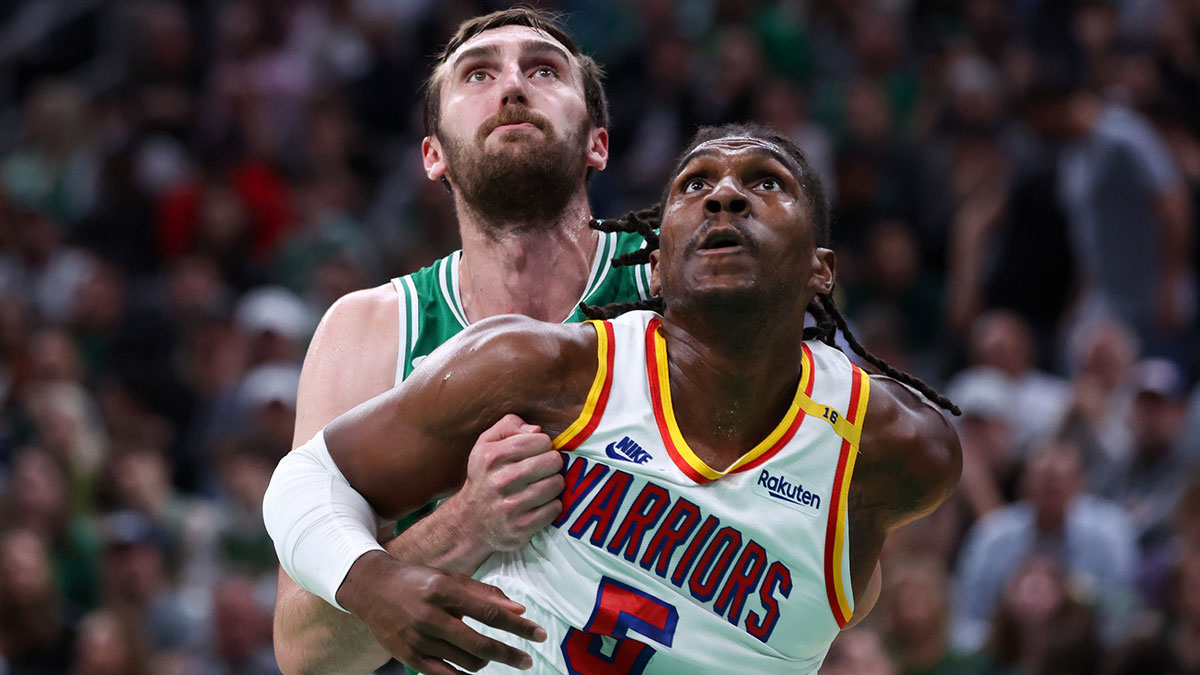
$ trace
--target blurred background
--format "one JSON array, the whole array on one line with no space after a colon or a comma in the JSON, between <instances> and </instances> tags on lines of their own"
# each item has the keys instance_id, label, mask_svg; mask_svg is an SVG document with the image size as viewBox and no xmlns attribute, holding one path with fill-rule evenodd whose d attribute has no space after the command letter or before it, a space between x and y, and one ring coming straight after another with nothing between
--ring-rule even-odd
<instances>
[{"instance_id":1,"label":"blurred background","mask_svg":"<svg viewBox=\"0 0 1200 675\"><path fill-rule=\"evenodd\" d=\"M935 514L892 535L885 552L884 595L866 623L838 637L824 673L1200 673L1200 408L1195 273L1200 186L1200 0L811 0L564 0L537 4L566 12L569 29L608 72L613 157L592 183L594 213L609 217L655 201L678 152L697 125L757 119L794 137L833 193L840 301L861 341L886 361L936 384L962 407L963 480L956 496ZM340 295L416 269L458 247L449 197L420 169L420 87L432 56L460 21L508 3L455 0L12 0L0 4L0 673L276 673L270 643L276 561L260 517L261 498L275 462L289 449L300 361L321 313Z\"/></svg>"}]
</instances>

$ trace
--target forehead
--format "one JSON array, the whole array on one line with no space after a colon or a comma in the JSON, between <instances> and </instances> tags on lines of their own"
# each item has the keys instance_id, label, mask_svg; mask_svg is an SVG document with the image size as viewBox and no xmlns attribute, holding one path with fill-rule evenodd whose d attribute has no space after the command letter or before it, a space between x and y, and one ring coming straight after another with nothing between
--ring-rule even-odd
<instances>
[{"instance_id":1,"label":"forehead","mask_svg":"<svg viewBox=\"0 0 1200 675\"><path fill-rule=\"evenodd\" d=\"M784 150L776 144L760 139L749 137L725 137L704 142L698 145L686 156L681 164L681 168L701 157L708 157L733 160L746 159L766 156L774 159L789 169L794 174L798 173Z\"/></svg>"},{"instance_id":2,"label":"forehead","mask_svg":"<svg viewBox=\"0 0 1200 675\"><path fill-rule=\"evenodd\" d=\"M544 47L563 52L574 66L578 63L566 46L544 31L531 27L519 25L508 25L484 31L468 39L447 57L441 68L452 68L458 59L468 50L475 51L481 48L494 48L502 53L507 49L519 50L540 47Z\"/></svg>"}]
</instances>

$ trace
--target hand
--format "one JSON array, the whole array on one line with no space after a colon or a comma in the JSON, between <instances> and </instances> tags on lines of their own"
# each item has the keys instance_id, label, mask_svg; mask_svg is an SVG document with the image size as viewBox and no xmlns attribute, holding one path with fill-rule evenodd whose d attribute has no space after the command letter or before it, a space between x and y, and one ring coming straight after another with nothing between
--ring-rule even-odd
<instances>
[{"instance_id":1,"label":"hand","mask_svg":"<svg viewBox=\"0 0 1200 675\"><path fill-rule=\"evenodd\" d=\"M534 534L548 525L561 513L562 505L559 498L565 483L560 472L564 463L561 454L552 450L551 439L536 426L526 424L519 416L509 414L482 434L470 453L464 486L442 508L449 507L461 515L458 520L466 530L463 535L495 551L511 551L523 547Z\"/></svg>"},{"instance_id":2,"label":"hand","mask_svg":"<svg viewBox=\"0 0 1200 675\"><path fill-rule=\"evenodd\" d=\"M529 640L540 642L546 639L546 632L536 624L520 616L526 610L524 606L507 598L498 588L476 581L465 575L401 563L380 550L363 555L355 562L337 593L337 600L370 628L377 641L396 658L411 668L432 675L443 675L459 672L446 661L474 672L493 660L522 670L531 667L532 661L528 654L480 634L465 624L461 618L470 617L482 623Z\"/></svg>"}]
</instances>

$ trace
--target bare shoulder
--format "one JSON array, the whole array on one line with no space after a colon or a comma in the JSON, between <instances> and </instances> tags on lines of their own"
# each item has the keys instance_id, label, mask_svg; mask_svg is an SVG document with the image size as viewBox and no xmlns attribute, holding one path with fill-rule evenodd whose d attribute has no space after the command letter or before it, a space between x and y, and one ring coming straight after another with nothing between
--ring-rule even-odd
<instances>
[{"instance_id":1,"label":"bare shoulder","mask_svg":"<svg viewBox=\"0 0 1200 675\"><path fill-rule=\"evenodd\" d=\"M398 348L399 322L398 296L393 286L387 284L353 292L337 300L324 315L309 346L303 365L298 396L294 446L307 441L323 426L343 412L391 388L394 382Z\"/></svg>"},{"instance_id":2,"label":"bare shoulder","mask_svg":"<svg viewBox=\"0 0 1200 675\"><path fill-rule=\"evenodd\" d=\"M327 311L321 321L313 341L314 347L321 341L330 341L353 336L358 339L375 339L381 341L388 337L397 338L399 329L399 317L398 298L395 288L390 283L352 292L338 299ZM361 332L369 329L368 335ZM387 332L391 335L379 335Z\"/></svg>"},{"instance_id":3,"label":"bare shoulder","mask_svg":"<svg viewBox=\"0 0 1200 675\"><path fill-rule=\"evenodd\" d=\"M941 411L923 397L892 378L872 374L871 389L854 480L878 481L872 501L885 510L885 518L893 527L926 515L948 498L957 484L961 471L961 449L956 431Z\"/></svg>"}]
</instances>

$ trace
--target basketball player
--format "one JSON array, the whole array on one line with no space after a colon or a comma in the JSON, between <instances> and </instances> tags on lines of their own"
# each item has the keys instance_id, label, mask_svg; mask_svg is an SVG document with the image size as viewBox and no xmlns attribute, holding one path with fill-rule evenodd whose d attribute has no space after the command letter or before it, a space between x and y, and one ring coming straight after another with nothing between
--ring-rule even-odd
<instances>
[{"instance_id":1,"label":"basketball player","mask_svg":"<svg viewBox=\"0 0 1200 675\"><path fill-rule=\"evenodd\" d=\"M513 312L552 322L580 320L579 302L600 303L645 298L649 271L645 265L612 269L610 260L646 244L637 234L592 231L585 182L590 172L603 169L607 159L607 108L598 68L545 13L518 8L465 21L441 55L426 91L423 154L428 178L441 181L452 191L464 247L432 266L379 287L350 294L334 305L319 326L305 361L299 390L295 445L307 440L337 415L407 379L430 351L469 325L492 315ZM494 641L482 641L459 620L460 615L490 616L492 622L530 636L536 627L518 617L521 607L456 572L472 572L493 550L518 548L557 515L560 459L549 451L551 439L513 415L479 438L477 453L481 471L439 510L387 545L387 550L412 566L390 616L392 626L406 629L407 648L397 650L411 662L470 652L457 662L466 668L494 659L516 664L523 655ZM275 654L284 672L367 672L390 657L361 623L304 590L281 571L275 618ZM298 478L277 474L271 488L282 492L295 509L321 496L321 468L309 466ZM338 557L330 545L323 563L344 573L354 558ZM444 621L429 622L432 613Z\"/></svg>"},{"instance_id":2,"label":"basketball player","mask_svg":"<svg viewBox=\"0 0 1200 675\"><path fill-rule=\"evenodd\" d=\"M562 511L521 550L494 553L475 574L527 607L526 615L546 630L548 640L524 643L536 673L816 672L835 635L869 609L881 546L889 530L928 513L948 497L958 479L962 456L953 427L905 383L944 407L954 407L928 386L877 361L846 335L854 349L891 376L868 376L832 345L835 330L846 326L830 299L836 259L829 248L829 209L818 178L793 142L771 131L745 126L702 130L685 154L665 195L651 286L659 313L622 306L596 313L617 318L584 325L556 325L513 316L479 322L436 352L401 386L341 416L299 450L332 462L378 514L399 516L470 478L468 450L476 436L508 412L555 434L553 445L564 456ZM367 622L386 643L388 627L374 620L389 603L388 581L406 566L380 551L359 557L336 592L336 601ZM808 312L818 320L798 349ZM496 638L502 632L482 625L480 630Z\"/></svg>"}]
</instances>

